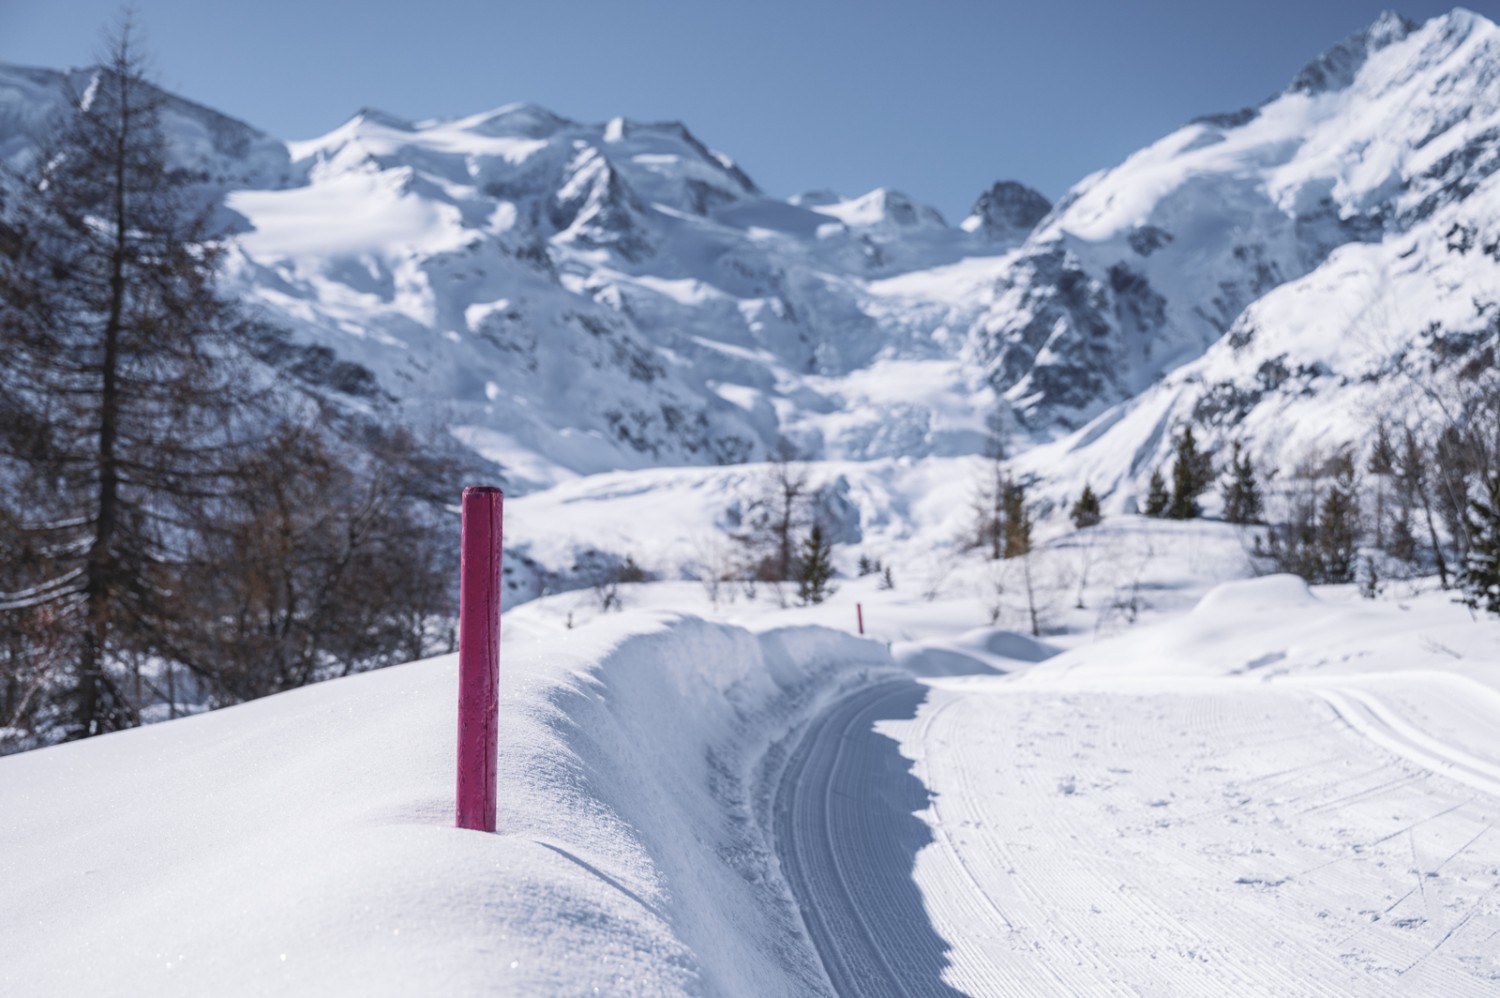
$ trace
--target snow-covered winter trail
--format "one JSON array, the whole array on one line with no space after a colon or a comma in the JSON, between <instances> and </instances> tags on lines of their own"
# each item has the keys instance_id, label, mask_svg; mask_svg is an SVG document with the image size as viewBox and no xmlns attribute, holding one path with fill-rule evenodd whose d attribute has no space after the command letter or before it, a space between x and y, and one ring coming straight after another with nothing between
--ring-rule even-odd
<instances>
[{"instance_id":1,"label":"snow-covered winter trail","mask_svg":"<svg viewBox=\"0 0 1500 998\"><path fill-rule=\"evenodd\" d=\"M1186 995L1492 995L1500 993L1500 830L1499 698L1486 687L1446 673L1413 672L1266 682L1256 676L1088 681L1034 674L1026 682L980 677L878 685L839 702L810 727L786 772L776 830L783 866L835 989L840 995Z\"/></svg>"},{"instance_id":2,"label":"snow-covered winter trail","mask_svg":"<svg viewBox=\"0 0 1500 998\"><path fill-rule=\"evenodd\" d=\"M911 876L916 855L933 837L916 813L927 807L928 796L892 740L875 732L877 721L913 718L928 689L914 681L882 683L842 699L811 723L785 771L776 816L776 837L783 870L804 913L804 919L835 990L839 995L957 995L941 981L946 945L928 926L921 894Z\"/></svg>"}]
</instances>

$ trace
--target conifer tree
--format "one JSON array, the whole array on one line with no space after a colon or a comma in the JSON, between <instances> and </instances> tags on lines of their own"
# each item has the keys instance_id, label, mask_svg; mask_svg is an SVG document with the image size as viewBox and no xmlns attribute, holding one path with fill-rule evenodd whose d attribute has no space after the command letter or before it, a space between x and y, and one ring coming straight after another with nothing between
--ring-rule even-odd
<instances>
[{"instance_id":1,"label":"conifer tree","mask_svg":"<svg viewBox=\"0 0 1500 998\"><path fill-rule=\"evenodd\" d=\"M1173 519L1191 519L1197 517L1202 513L1196 498L1208 488L1212 481L1212 465L1210 456L1198 450L1192 427L1187 426L1178 440L1172 476L1173 480L1172 496L1166 515Z\"/></svg>"},{"instance_id":2,"label":"conifer tree","mask_svg":"<svg viewBox=\"0 0 1500 998\"><path fill-rule=\"evenodd\" d=\"M1359 591L1363 598L1372 600L1378 598L1382 590L1382 581L1380 577L1378 567L1373 556L1367 554L1364 561L1365 572L1359 581Z\"/></svg>"},{"instance_id":3,"label":"conifer tree","mask_svg":"<svg viewBox=\"0 0 1500 998\"><path fill-rule=\"evenodd\" d=\"M1464 601L1468 606L1493 614L1500 615L1500 469L1486 480L1484 496L1471 500L1467 517L1470 542L1466 563L1458 581L1460 587L1464 592Z\"/></svg>"},{"instance_id":4,"label":"conifer tree","mask_svg":"<svg viewBox=\"0 0 1500 998\"><path fill-rule=\"evenodd\" d=\"M1416 536L1413 530L1410 510L1403 509L1399 511L1392 525L1388 542L1388 551L1395 557L1407 562L1416 561L1418 544Z\"/></svg>"},{"instance_id":5,"label":"conifer tree","mask_svg":"<svg viewBox=\"0 0 1500 998\"><path fill-rule=\"evenodd\" d=\"M1284 515L1272 524L1266 535L1265 555L1276 570L1297 575L1311 583L1323 582L1323 566L1319 548L1319 505L1315 487L1310 487L1307 493L1291 497Z\"/></svg>"},{"instance_id":6,"label":"conifer tree","mask_svg":"<svg viewBox=\"0 0 1500 998\"><path fill-rule=\"evenodd\" d=\"M771 517L767 525L774 545L774 552L762 563L761 576L768 581L792 580L795 563L795 530L803 518L809 494L809 482L805 467L794 464L795 447L783 440L773 454L769 464L764 503Z\"/></svg>"},{"instance_id":7,"label":"conifer tree","mask_svg":"<svg viewBox=\"0 0 1500 998\"><path fill-rule=\"evenodd\" d=\"M975 488L973 503L975 518L974 546L988 549L991 558L997 560L1004 556L1005 534L1005 505L1009 484L1009 474L1006 467L1006 434L1007 418L1004 410L996 409L986 416L986 435L983 450L985 461Z\"/></svg>"},{"instance_id":8,"label":"conifer tree","mask_svg":"<svg viewBox=\"0 0 1500 998\"><path fill-rule=\"evenodd\" d=\"M1321 577L1310 581L1329 583L1346 583L1355 581L1359 538L1362 527L1358 498L1358 483L1352 460L1345 454L1338 460L1334 480L1322 502L1316 528L1318 559Z\"/></svg>"},{"instance_id":9,"label":"conifer tree","mask_svg":"<svg viewBox=\"0 0 1500 998\"><path fill-rule=\"evenodd\" d=\"M1032 548L1032 518L1027 503L1026 488L1022 482L1011 480L1007 485L1005 496L1004 538L1003 557L1007 559L1028 555Z\"/></svg>"},{"instance_id":10,"label":"conifer tree","mask_svg":"<svg viewBox=\"0 0 1500 998\"><path fill-rule=\"evenodd\" d=\"M1076 528L1080 530L1097 525L1101 522L1102 516L1099 500L1090 485L1086 483L1082 493L1070 510L1070 517Z\"/></svg>"},{"instance_id":11,"label":"conifer tree","mask_svg":"<svg viewBox=\"0 0 1500 998\"><path fill-rule=\"evenodd\" d=\"M30 551L39 554L25 580L8 579L4 611L21 612L45 605L56 618L66 619L72 684L70 736L78 737L138 722L109 664L121 655L146 656L169 613L163 602L193 501L222 488L232 447L232 409L245 392L226 362L225 338L236 328L233 310L215 289L217 257L206 228L207 212L191 178L170 166L160 119L164 97L146 79L128 21L108 42L108 60L45 141L32 174L16 193L0 254L0 476L8 479Z\"/></svg>"},{"instance_id":12,"label":"conifer tree","mask_svg":"<svg viewBox=\"0 0 1500 998\"><path fill-rule=\"evenodd\" d=\"M833 574L831 558L831 543L826 540L821 526L815 524L806 538L798 568L798 599L804 605L821 603L835 591L828 584Z\"/></svg>"},{"instance_id":13,"label":"conifer tree","mask_svg":"<svg viewBox=\"0 0 1500 998\"><path fill-rule=\"evenodd\" d=\"M200 702L223 704L334 675L420 657L440 647L452 610L448 504L457 490L441 448L380 430L374 419L338 415L287 385L272 386L262 327L249 325L217 288L218 247L209 225L212 198L195 177L173 167L160 119L166 97L145 79L129 22L108 41L107 59L46 137L28 177L11 189L0 229L0 752L17 729L32 737L79 737L141 723L143 707L162 702L175 714L174 669L190 670ZM165 669L167 690L153 689L152 676Z\"/></svg>"},{"instance_id":14,"label":"conifer tree","mask_svg":"<svg viewBox=\"0 0 1500 998\"><path fill-rule=\"evenodd\" d=\"M1453 547L1456 564L1465 564L1469 539L1467 517L1472 480L1477 476L1476 449L1469 433L1450 422L1439 433L1432 449L1433 465L1432 469L1433 503Z\"/></svg>"},{"instance_id":15,"label":"conifer tree","mask_svg":"<svg viewBox=\"0 0 1500 998\"><path fill-rule=\"evenodd\" d=\"M1165 481L1160 469L1153 470L1148 489L1148 493L1144 508L1144 512L1146 516L1158 518L1165 516L1171 504L1171 496L1166 487Z\"/></svg>"},{"instance_id":16,"label":"conifer tree","mask_svg":"<svg viewBox=\"0 0 1500 998\"><path fill-rule=\"evenodd\" d=\"M1224 483L1221 492L1224 505L1224 518L1227 522L1237 524L1252 524L1260 521L1263 508L1263 502L1251 460L1243 451L1242 445L1237 440L1233 445L1233 452L1229 469L1229 476Z\"/></svg>"},{"instance_id":17,"label":"conifer tree","mask_svg":"<svg viewBox=\"0 0 1500 998\"><path fill-rule=\"evenodd\" d=\"M1394 444L1391 438L1388 424L1383 420L1377 424L1375 441L1369 458L1367 471L1376 475L1390 475L1394 473L1398 460Z\"/></svg>"},{"instance_id":18,"label":"conifer tree","mask_svg":"<svg viewBox=\"0 0 1500 998\"><path fill-rule=\"evenodd\" d=\"M1390 518L1387 509L1387 480L1395 474L1397 459L1395 447L1390 435L1389 427L1384 419L1377 423L1375 440L1368 461L1366 471L1375 477L1374 544L1379 549L1387 549L1387 523ZM1409 522L1406 529L1409 536Z\"/></svg>"}]
</instances>

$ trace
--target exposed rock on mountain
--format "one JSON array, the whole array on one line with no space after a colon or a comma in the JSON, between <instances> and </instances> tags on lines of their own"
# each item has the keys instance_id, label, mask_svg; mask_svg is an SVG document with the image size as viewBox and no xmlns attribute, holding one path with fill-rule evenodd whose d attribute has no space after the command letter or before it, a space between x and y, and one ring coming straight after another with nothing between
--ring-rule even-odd
<instances>
[{"instance_id":1,"label":"exposed rock on mountain","mask_svg":"<svg viewBox=\"0 0 1500 998\"><path fill-rule=\"evenodd\" d=\"M1026 237L1051 209L1051 204L1038 192L1017 182L1008 180L998 182L980 196L971 213L960 225L963 229L993 241L1013 242Z\"/></svg>"}]
</instances>

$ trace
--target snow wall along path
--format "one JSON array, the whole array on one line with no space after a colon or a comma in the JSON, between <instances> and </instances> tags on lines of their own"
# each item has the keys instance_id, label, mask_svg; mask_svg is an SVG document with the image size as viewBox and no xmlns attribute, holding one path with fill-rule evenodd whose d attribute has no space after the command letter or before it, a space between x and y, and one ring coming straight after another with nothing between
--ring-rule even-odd
<instances>
[{"instance_id":1,"label":"snow wall along path","mask_svg":"<svg viewBox=\"0 0 1500 998\"><path fill-rule=\"evenodd\" d=\"M509 639L503 654L499 831L493 836L452 828L456 661L452 655L337 681L190 718L0 760L0 994L27 994L615 994L805 995L828 988L776 863L770 832L771 806L790 734L838 692L896 669L884 646L818 627L754 633L681 616L626 614L578 630Z\"/></svg>"}]
</instances>

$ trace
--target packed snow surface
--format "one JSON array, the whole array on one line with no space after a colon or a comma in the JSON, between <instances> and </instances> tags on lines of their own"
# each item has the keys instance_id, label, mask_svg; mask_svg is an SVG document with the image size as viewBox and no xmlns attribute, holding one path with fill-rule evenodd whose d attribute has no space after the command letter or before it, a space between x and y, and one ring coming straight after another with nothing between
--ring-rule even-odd
<instances>
[{"instance_id":1,"label":"packed snow surface","mask_svg":"<svg viewBox=\"0 0 1500 998\"><path fill-rule=\"evenodd\" d=\"M321 993L846 995L903 994L1489 995L1500 985L1500 874L1491 837L1500 814L1500 627L1414 585L1365 602L1345 586L1313 590L1289 577L1204 584L1197 558L1232 566L1233 532L1213 524L1170 525L1117 518L1096 542L1130 577L1097 570L1053 612L1057 636L1045 643L990 625L993 578L980 571L883 591L874 576L848 579L825 605L781 608L773 590L711 601L697 582L625 586L626 613L601 613L579 592L537 599L505 616L499 833L452 829L455 670L451 656L328 683L223 711L1 759L0 991L7 993L198 994ZM1037 574L1082 563L1074 536L1051 542ZM1107 611L1124 593L1137 595L1135 627ZM873 641L851 636L859 601ZM696 606L698 617L655 608Z\"/></svg>"}]
</instances>

